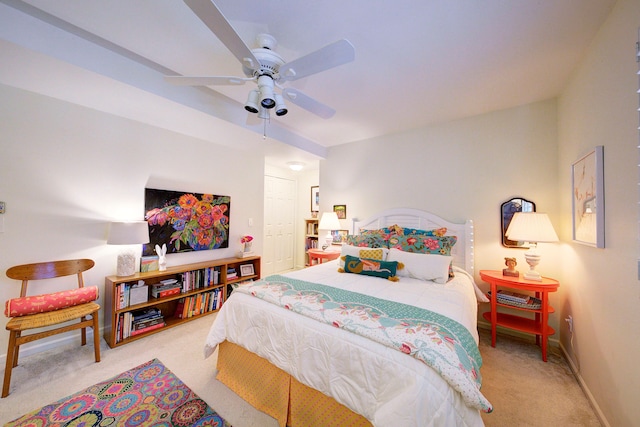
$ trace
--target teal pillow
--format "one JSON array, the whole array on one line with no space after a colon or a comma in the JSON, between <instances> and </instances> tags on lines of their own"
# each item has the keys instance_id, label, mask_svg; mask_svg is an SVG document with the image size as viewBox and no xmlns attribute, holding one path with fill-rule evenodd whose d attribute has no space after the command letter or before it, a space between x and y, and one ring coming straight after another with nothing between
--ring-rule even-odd
<instances>
[{"instance_id":1,"label":"teal pillow","mask_svg":"<svg viewBox=\"0 0 640 427\"><path fill-rule=\"evenodd\" d=\"M349 245L356 246L374 248L385 248L389 247L383 236L376 234L366 234L364 235L347 235L346 239L346 243Z\"/></svg>"},{"instance_id":2,"label":"teal pillow","mask_svg":"<svg viewBox=\"0 0 640 427\"><path fill-rule=\"evenodd\" d=\"M447 227L442 227L437 229L425 230L403 227L396 225L392 225L392 226L384 228L381 231L388 234L401 236L406 235L418 235L439 236L437 237L444 236L447 232Z\"/></svg>"},{"instance_id":3,"label":"teal pillow","mask_svg":"<svg viewBox=\"0 0 640 427\"><path fill-rule=\"evenodd\" d=\"M344 272L384 278L393 281L398 281L397 275L398 263L397 261L384 261L368 259L363 259L345 254Z\"/></svg>"}]
</instances>

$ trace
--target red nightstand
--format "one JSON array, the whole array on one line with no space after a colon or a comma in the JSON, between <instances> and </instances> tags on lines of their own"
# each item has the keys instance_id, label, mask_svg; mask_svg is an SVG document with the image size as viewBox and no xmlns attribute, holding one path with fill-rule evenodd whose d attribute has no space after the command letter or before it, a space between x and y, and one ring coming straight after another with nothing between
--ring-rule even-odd
<instances>
[{"instance_id":1,"label":"red nightstand","mask_svg":"<svg viewBox=\"0 0 640 427\"><path fill-rule=\"evenodd\" d=\"M543 361L547 362L547 348L548 336L553 335L556 331L548 325L548 316L555 311L548 303L548 293L557 291L560 282L550 278L544 278L540 281L527 280L520 277L504 276L501 271L480 270L480 278L491 285L491 311L483 313L483 317L491 323L492 341L492 347L496 346L496 327L500 326L536 335L536 344L541 346L542 356ZM541 309L531 309L518 307L498 302L496 297L499 287L523 291L535 292L535 297L541 300ZM507 307L511 309L535 314L533 319L505 313L498 312L498 307Z\"/></svg>"},{"instance_id":2,"label":"red nightstand","mask_svg":"<svg viewBox=\"0 0 640 427\"><path fill-rule=\"evenodd\" d=\"M325 260L334 260L340 256L341 252L329 250L325 251L321 249L310 249L307 251L309 258L309 265L314 265L314 259L317 260L317 263L321 263Z\"/></svg>"}]
</instances>

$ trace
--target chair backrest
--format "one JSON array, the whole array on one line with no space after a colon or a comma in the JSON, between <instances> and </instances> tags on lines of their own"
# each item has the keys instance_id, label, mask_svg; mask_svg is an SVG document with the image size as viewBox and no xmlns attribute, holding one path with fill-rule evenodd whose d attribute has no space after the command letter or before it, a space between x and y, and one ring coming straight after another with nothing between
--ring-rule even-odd
<instances>
[{"instance_id":1,"label":"chair backrest","mask_svg":"<svg viewBox=\"0 0 640 427\"><path fill-rule=\"evenodd\" d=\"M10 279L22 280L21 297L26 296L27 290L27 285L29 280L34 280L47 279L73 275L77 275L78 281L78 287L82 288L84 285L82 273L95 265L94 261L90 259L78 259L74 260L69 260L46 262L21 265L11 267L7 270L6 274Z\"/></svg>"}]
</instances>

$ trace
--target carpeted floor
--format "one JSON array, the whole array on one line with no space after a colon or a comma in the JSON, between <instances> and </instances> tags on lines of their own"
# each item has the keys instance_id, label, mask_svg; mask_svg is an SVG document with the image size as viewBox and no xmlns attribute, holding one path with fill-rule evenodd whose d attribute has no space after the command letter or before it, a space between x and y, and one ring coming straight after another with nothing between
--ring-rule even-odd
<instances>
[{"instance_id":1,"label":"carpeted floor","mask_svg":"<svg viewBox=\"0 0 640 427\"><path fill-rule=\"evenodd\" d=\"M491 347L490 331L480 329L480 349L483 359L483 366L481 370L483 377L483 393L494 406L494 411L490 414L481 414L486 426L519 426L601 427L601 424L559 349L550 346L547 357L547 362L542 361L540 348L531 342L512 337L498 335L496 348Z\"/></svg>"},{"instance_id":2,"label":"carpeted floor","mask_svg":"<svg viewBox=\"0 0 640 427\"><path fill-rule=\"evenodd\" d=\"M13 372L10 395L0 401L0 423L5 423L40 407L70 395L150 360L157 358L222 417L235 427L276 427L275 420L253 408L215 379L216 354L208 359L203 358L203 342L215 315L211 315L112 350L102 341L102 363L94 363L92 346L79 347L68 345L30 356L21 357L20 364ZM509 337L499 337L496 349L491 347L488 331L481 330L480 348L484 362L482 373L484 380L483 393L495 407L494 413L482 415L486 426L601 426L595 414L564 360L557 351L551 351L548 363L541 362L538 346Z\"/></svg>"}]
</instances>

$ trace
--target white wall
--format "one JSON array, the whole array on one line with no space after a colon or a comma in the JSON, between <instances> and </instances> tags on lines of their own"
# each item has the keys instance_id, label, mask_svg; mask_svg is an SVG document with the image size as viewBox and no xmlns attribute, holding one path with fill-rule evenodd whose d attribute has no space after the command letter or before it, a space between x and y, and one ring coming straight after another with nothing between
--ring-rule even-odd
<instances>
[{"instance_id":1,"label":"white wall","mask_svg":"<svg viewBox=\"0 0 640 427\"><path fill-rule=\"evenodd\" d=\"M481 269L503 269L505 256L517 256L520 270L526 267L522 249L507 249L501 245L500 204L517 195L536 202L538 212L548 212L554 225L558 226L557 177L556 104L554 99L542 102L471 118L442 124L381 138L331 148L328 159L321 163L320 185L322 190L321 209L331 208L333 204L346 203L348 217L363 219L381 210L393 207L410 207L429 211L455 222L473 219L475 227L475 273ZM539 249L543 255L539 270L547 276L558 276L560 266L554 259L560 245L541 245ZM552 322L558 324L558 319L552 315ZM486 311L489 307L481 307L481 311Z\"/></svg>"},{"instance_id":2,"label":"white wall","mask_svg":"<svg viewBox=\"0 0 640 427\"><path fill-rule=\"evenodd\" d=\"M635 49L640 23L640 3L636 0L620 0L599 33L559 101L559 159L558 166L561 212L565 233L560 237L569 242L571 238L570 164L597 145L604 145L605 203L605 250L572 243L566 244L562 257L564 264L563 284L566 298L559 307L561 317L573 315L575 328L573 349L567 332L562 334L562 345L579 366L581 379L593 395L601 411L612 426L640 426L640 408L638 397L640 386L640 285L638 278L638 111L638 81Z\"/></svg>"},{"instance_id":3,"label":"white wall","mask_svg":"<svg viewBox=\"0 0 640 427\"><path fill-rule=\"evenodd\" d=\"M168 255L168 265L232 256L240 249L239 236L249 232L247 218L254 218L254 229L262 230L264 161L262 156L225 147L7 86L0 85L0 116L2 120L0 135L0 200L6 202L6 213L0 216L4 228L0 238L0 301L19 296L20 283L6 278L3 272L12 265L42 261L86 257L96 260L96 266L85 274L86 283L100 286L102 302L104 295L104 276L114 274L118 247L105 245L110 220L142 219L144 214L144 187L225 195L231 196L230 248L224 249ZM1 333L0 338L0 355L6 356L8 333ZM254 251L262 253L260 238ZM7 320L3 315L2 331Z\"/></svg>"}]
</instances>

